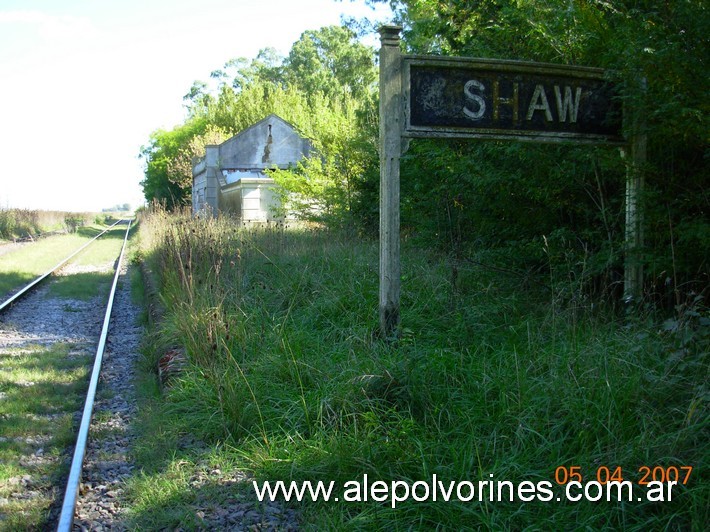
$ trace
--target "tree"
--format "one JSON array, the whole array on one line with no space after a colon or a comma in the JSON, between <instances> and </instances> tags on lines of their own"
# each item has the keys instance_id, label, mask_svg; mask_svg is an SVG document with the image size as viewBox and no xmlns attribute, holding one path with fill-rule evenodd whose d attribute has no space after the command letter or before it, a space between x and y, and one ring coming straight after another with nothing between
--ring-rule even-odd
<instances>
[{"instance_id":1,"label":"tree","mask_svg":"<svg viewBox=\"0 0 710 532\"><path fill-rule=\"evenodd\" d=\"M679 284L685 282L689 290L707 286L710 275L706 258L710 254L708 180L708 98L710 51L706 36L710 21L706 4L697 0L603 2L575 0L388 0L404 29L404 45L410 52L554 62L604 67L616 85L627 112L642 111L646 117L649 142L645 198L647 247L645 254L650 279L647 288L662 293L672 289L677 304ZM440 141L414 141L402 167L403 221L409 228L456 250L480 242L517 249L506 254L528 268L532 250L541 250L540 239L555 234L566 249L556 255L572 265L583 265L592 286L612 285L623 248L623 185L626 169L615 150L566 148L495 143L484 144ZM543 266L550 256L538 256L538 266ZM421 199L426 192L433 201Z\"/></svg>"},{"instance_id":2,"label":"tree","mask_svg":"<svg viewBox=\"0 0 710 532\"><path fill-rule=\"evenodd\" d=\"M192 170L194 158L205 157L205 146L210 145L216 145L221 143L230 136L223 130L213 125L208 125L203 133L196 134L188 140L186 146L178 148L176 155L168 161L166 170L169 181L182 189L182 196L184 200L191 199L192 177Z\"/></svg>"},{"instance_id":3,"label":"tree","mask_svg":"<svg viewBox=\"0 0 710 532\"><path fill-rule=\"evenodd\" d=\"M283 73L283 59L274 48L266 48L259 51L255 59L250 60L244 57L237 58L227 61L222 69L213 71L210 75L213 79L217 79L221 86L228 82L234 90L238 92L255 82L263 82L275 84L284 84Z\"/></svg>"},{"instance_id":4,"label":"tree","mask_svg":"<svg viewBox=\"0 0 710 532\"><path fill-rule=\"evenodd\" d=\"M170 131L156 130L151 134L149 144L141 148L140 156L145 162L145 178L141 183L146 200L150 203L154 201L162 203L169 209L185 205L189 200L189 191L171 178L170 166L193 137L204 132L207 123L203 120L192 119Z\"/></svg>"},{"instance_id":5,"label":"tree","mask_svg":"<svg viewBox=\"0 0 710 532\"><path fill-rule=\"evenodd\" d=\"M209 92L207 83L200 81L194 81L188 93L183 96L183 100L190 116L194 116L204 112L213 102L213 97Z\"/></svg>"},{"instance_id":6,"label":"tree","mask_svg":"<svg viewBox=\"0 0 710 532\"><path fill-rule=\"evenodd\" d=\"M357 42L355 33L346 27L330 26L315 30L310 30L303 33L300 38L293 46L285 63L284 70L286 82L299 87L307 94L314 94L321 92L327 97L336 97L346 92L357 99L365 96L372 91L376 76L373 60L373 50Z\"/></svg>"}]
</instances>

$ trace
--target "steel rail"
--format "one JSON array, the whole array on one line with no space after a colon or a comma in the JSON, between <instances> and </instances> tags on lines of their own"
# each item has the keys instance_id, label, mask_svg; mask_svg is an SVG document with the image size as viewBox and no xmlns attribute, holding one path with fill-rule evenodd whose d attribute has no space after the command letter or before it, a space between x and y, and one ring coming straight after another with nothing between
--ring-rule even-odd
<instances>
[{"instance_id":1,"label":"steel rail","mask_svg":"<svg viewBox=\"0 0 710 532\"><path fill-rule=\"evenodd\" d=\"M69 256L57 264L51 269L40 276L25 286L19 291L9 298L0 304L0 312L1 312L10 306L14 302L28 292L34 287L57 270L92 243L115 226L125 220L119 220L96 236Z\"/></svg>"},{"instance_id":2,"label":"steel rail","mask_svg":"<svg viewBox=\"0 0 710 532\"><path fill-rule=\"evenodd\" d=\"M121 269L121 265L132 221L128 219L128 225L118 261L109 297L99 342L96 353L77 439L57 529L58 532L70 532L73 524L74 514L82 471L84 458L95 398L105 347L116 288Z\"/></svg>"}]
</instances>

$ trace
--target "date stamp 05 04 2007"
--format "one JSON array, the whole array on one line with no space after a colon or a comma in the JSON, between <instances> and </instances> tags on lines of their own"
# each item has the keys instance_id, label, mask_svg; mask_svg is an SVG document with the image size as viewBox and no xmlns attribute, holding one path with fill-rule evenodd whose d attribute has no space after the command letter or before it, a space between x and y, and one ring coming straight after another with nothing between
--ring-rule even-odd
<instances>
[{"instance_id":1,"label":"date stamp 05 04 2007","mask_svg":"<svg viewBox=\"0 0 710 532\"><path fill-rule=\"evenodd\" d=\"M640 485L647 485L651 482L675 482L679 484L686 485L690 478L693 468L692 466L667 466L669 467L657 466L652 467L646 466L642 466L638 468L639 477L634 481ZM557 484L562 485L575 481L581 483L583 479L581 466L560 466L555 469L554 479ZM601 484L605 484L609 482L624 482L624 474L621 466L612 467L600 466L596 470L596 481Z\"/></svg>"}]
</instances>

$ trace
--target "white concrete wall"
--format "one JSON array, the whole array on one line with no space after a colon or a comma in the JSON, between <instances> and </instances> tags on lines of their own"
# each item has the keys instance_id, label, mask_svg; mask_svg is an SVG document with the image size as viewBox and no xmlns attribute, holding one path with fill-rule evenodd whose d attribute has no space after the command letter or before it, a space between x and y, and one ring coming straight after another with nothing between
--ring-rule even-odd
<instances>
[{"instance_id":1,"label":"white concrete wall","mask_svg":"<svg viewBox=\"0 0 710 532\"><path fill-rule=\"evenodd\" d=\"M219 156L221 169L264 169L276 167L285 168L294 164L310 153L310 142L302 137L286 122L275 115L270 115L261 121L221 144Z\"/></svg>"},{"instance_id":2,"label":"white concrete wall","mask_svg":"<svg viewBox=\"0 0 710 532\"><path fill-rule=\"evenodd\" d=\"M207 146L205 157L193 165L193 214L208 211L214 216L220 211L231 213L246 222L263 222L276 220L273 210L281 205L273 180L264 175L264 171L270 168L288 168L309 155L311 148L310 141L301 137L291 125L275 115L269 116L218 146Z\"/></svg>"},{"instance_id":3,"label":"white concrete wall","mask_svg":"<svg viewBox=\"0 0 710 532\"><path fill-rule=\"evenodd\" d=\"M222 189L222 195L220 199L220 209L234 214L244 222L261 222L274 221L278 219L274 213L274 209L280 207L279 198L274 189L274 180L267 178L252 178L250 179L243 179L234 184Z\"/></svg>"}]
</instances>

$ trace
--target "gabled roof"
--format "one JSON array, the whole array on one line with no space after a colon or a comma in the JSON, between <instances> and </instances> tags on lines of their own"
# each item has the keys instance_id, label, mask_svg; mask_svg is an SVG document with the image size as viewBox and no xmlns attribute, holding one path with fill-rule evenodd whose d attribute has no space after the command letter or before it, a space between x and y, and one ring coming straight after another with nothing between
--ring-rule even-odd
<instances>
[{"instance_id":1,"label":"gabled roof","mask_svg":"<svg viewBox=\"0 0 710 532\"><path fill-rule=\"evenodd\" d=\"M238 133L232 138L238 137L254 128L257 128L262 125L266 123L273 122L277 121L288 127L301 136L300 133L296 127L276 114L272 113L262 119Z\"/></svg>"},{"instance_id":2,"label":"gabled roof","mask_svg":"<svg viewBox=\"0 0 710 532\"><path fill-rule=\"evenodd\" d=\"M310 154L311 146L310 141L302 136L294 126L275 114L271 114L219 145L219 152L220 168L263 169L277 167L284 168L294 164Z\"/></svg>"}]
</instances>

